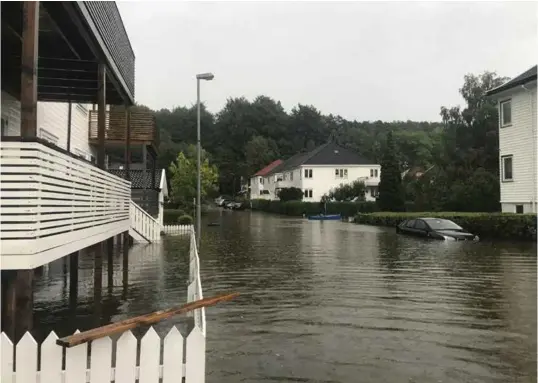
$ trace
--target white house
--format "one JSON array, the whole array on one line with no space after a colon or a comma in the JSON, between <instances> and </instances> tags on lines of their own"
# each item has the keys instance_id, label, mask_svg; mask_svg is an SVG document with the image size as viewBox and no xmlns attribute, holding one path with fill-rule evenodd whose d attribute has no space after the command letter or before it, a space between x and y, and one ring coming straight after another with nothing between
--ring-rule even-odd
<instances>
[{"instance_id":1,"label":"white house","mask_svg":"<svg viewBox=\"0 0 538 383\"><path fill-rule=\"evenodd\" d=\"M499 127L500 201L503 212L522 213L537 212L537 159L537 66L535 66L502 85L489 91L487 95L497 100L499 112Z\"/></svg>"},{"instance_id":2,"label":"white house","mask_svg":"<svg viewBox=\"0 0 538 383\"><path fill-rule=\"evenodd\" d=\"M333 142L329 142L309 152L297 154L266 171L272 164L260 171L262 175L255 176L251 181L251 199L261 198L277 200L279 189L293 187L303 190L304 196L303 201L320 201L323 196L342 184L347 184L359 179L363 181L367 187L366 200L374 201L378 193L378 187L380 179L381 166L346 148L340 146ZM258 189L252 187L253 179Z\"/></svg>"},{"instance_id":3,"label":"white house","mask_svg":"<svg viewBox=\"0 0 538 383\"><path fill-rule=\"evenodd\" d=\"M268 189L269 184L265 178L269 172L279 165L283 163L283 161L279 159L274 161L253 175L250 179L250 199L272 199L269 188Z\"/></svg>"}]
</instances>

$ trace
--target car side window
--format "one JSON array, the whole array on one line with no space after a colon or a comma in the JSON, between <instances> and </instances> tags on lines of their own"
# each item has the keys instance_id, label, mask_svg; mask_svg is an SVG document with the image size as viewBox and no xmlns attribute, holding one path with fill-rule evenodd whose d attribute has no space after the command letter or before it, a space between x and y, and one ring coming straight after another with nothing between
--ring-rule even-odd
<instances>
[{"instance_id":1,"label":"car side window","mask_svg":"<svg viewBox=\"0 0 538 383\"><path fill-rule=\"evenodd\" d=\"M411 228L413 228L415 224L415 221L417 220L409 220L408 222L407 220L406 227Z\"/></svg>"},{"instance_id":2,"label":"car side window","mask_svg":"<svg viewBox=\"0 0 538 383\"><path fill-rule=\"evenodd\" d=\"M427 226L425 222L421 220L416 220L415 224L415 228L421 230L426 230L427 228Z\"/></svg>"}]
</instances>

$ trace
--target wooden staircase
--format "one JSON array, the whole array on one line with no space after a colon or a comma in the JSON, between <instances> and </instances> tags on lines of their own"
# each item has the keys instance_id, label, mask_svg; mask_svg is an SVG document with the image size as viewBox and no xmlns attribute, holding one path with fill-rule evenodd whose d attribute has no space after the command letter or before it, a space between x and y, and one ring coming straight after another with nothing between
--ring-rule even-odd
<instances>
[{"instance_id":1,"label":"wooden staircase","mask_svg":"<svg viewBox=\"0 0 538 383\"><path fill-rule=\"evenodd\" d=\"M129 234L136 242L151 243L160 240L163 229L162 225L132 200L130 202L130 223Z\"/></svg>"}]
</instances>

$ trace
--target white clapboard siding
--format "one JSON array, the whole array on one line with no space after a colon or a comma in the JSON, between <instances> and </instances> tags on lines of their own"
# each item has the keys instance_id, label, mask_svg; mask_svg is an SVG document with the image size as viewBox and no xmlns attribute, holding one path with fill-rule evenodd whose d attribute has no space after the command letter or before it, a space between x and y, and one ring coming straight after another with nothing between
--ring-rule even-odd
<instances>
[{"instance_id":1,"label":"white clapboard siding","mask_svg":"<svg viewBox=\"0 0 538 383\"><path fill-rule=\"evenodd\" d=\"M160 234L163 229L159 221L155 219L131 199L130 204L130 213L131 231L135 231L131 235L136 241L154 242L160 240Z\"/></svg>"},{"instance_id":2,"label":"white clapboard siding","mask_svg":"<svg viewBox=\"0 0 538 383\"><path fill-rule=\"evenodd\" d=\"M14 346L5 333L1 333L1 363L0 367L2 383L61 383L99 383L112 381L116 383L133 383L138 379L139 383L159 382L162 378L164 383L180 383L185 376L185 383L205 383L205 337L199 327L194 327L185 339L174 325L164 338L163 364L160 364L161 339L152 326L140 341L140 363L136 363L138 341L130 331L126 331L117 341L115 353L116 367L112 368L113 351L112 340L107 337L91 342L91 369L87 365L89 348L87 343L65 349L66 357L65 361L66 365L65 370L61 370L63 347L56 345L57 335L52 331L41 345L41 370L38 372L38 345L30 333L26 333L16 346L16 368L13 372ZM186 347L185 363L183 357L183 348Z\"/></svg>"},{"instance_id":3,"label":"white clapboard siding","mask_svg":"<svg viewBox=\"0 0 538 383\"><path fill-rule=\"evenodd\" d=\"M129 230L130 183L97 167L92 164L37 142L0 142L0 153L2 160L1 175L2 181L1 188L2 208L0 212L0 219L3 223L0 230L3 268L34 268L50 262L67 254L95 244L110 237Z\"/></svg>"},{"instance_id":4,"label":"white clapboard siding","mask_svg":"<svg viewBox=\"0 0 538 383\"><path fill-rule=\"evenodd\" d=\"M164 225L163 230L166 235L190 235L192 230L193 230L193 225Z\"/></svg>"}]
</instances>

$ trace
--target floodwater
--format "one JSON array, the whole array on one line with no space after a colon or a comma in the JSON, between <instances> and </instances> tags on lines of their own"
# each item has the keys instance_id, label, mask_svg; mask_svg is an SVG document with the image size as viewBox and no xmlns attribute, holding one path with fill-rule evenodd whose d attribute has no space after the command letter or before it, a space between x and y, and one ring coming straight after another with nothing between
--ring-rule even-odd
<instances>
[{"instance_id":1,"label":"floodwater","mask_svg":"<svg viewBox=\"0 0 538 383\"><path fill-rule=\"evenodd\" d=\"M398 236L394 230L339 222L314 222L259 213L225 211L206 218L208 222L222 222L218 227L204 227L201 253L202 279L205 297L235 291L242 293L235 301L207 308L207 383L247 382L458 382L536 382L537 311L536 266L536 245L531 243L445 242ZM52 329L62 335L159 309L180 305L186 301L186 282L188 270L188 242L176 236L160 244L132 249L129 259L129 280L123 278L121 252L113 259L114 273L108 273L107 259L103 260L102 292L94 289L93 253L80 258L77 305L69 298L69 266L61 260L50 265L36 281L35 307L36 337L43 337ZM173 321L158 325L158 332L166 332Z\"/></svg>"}]
</instances>

